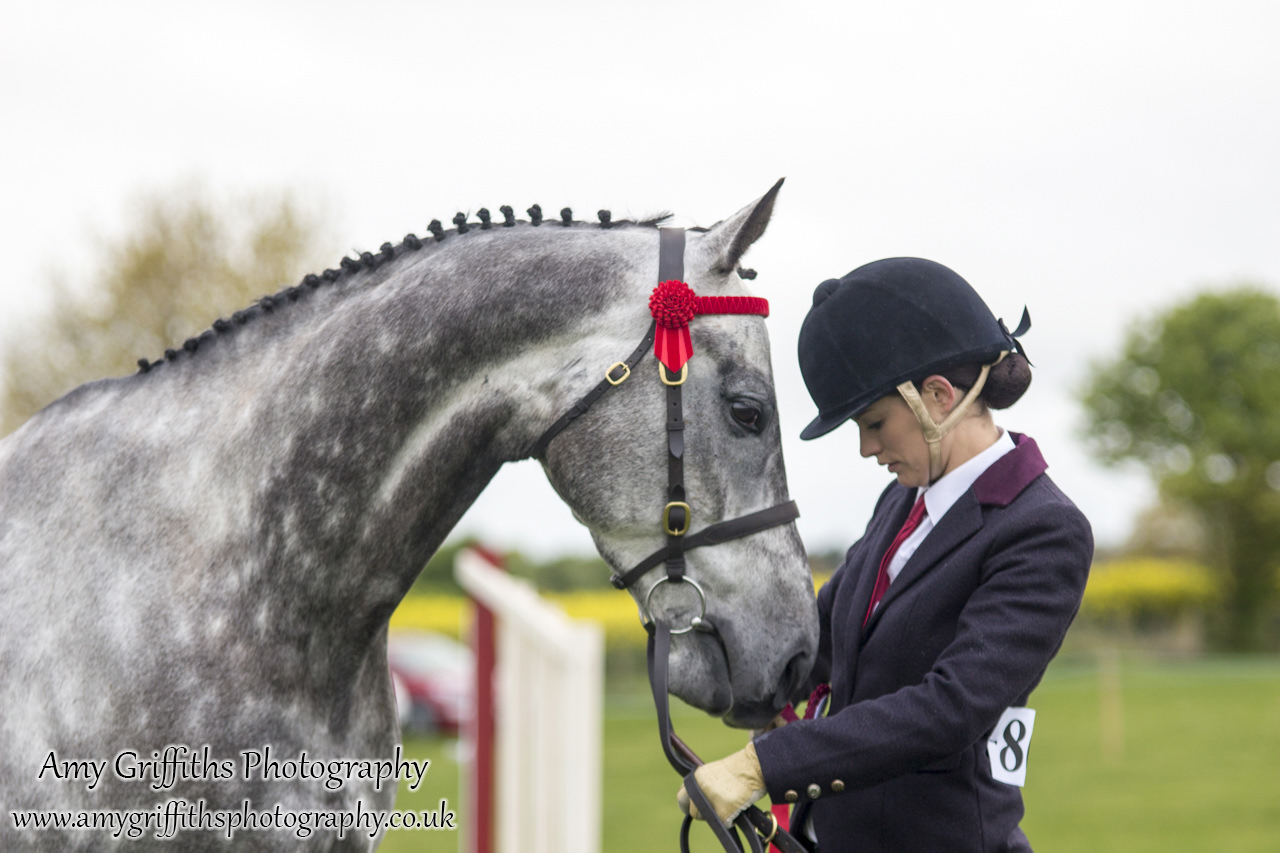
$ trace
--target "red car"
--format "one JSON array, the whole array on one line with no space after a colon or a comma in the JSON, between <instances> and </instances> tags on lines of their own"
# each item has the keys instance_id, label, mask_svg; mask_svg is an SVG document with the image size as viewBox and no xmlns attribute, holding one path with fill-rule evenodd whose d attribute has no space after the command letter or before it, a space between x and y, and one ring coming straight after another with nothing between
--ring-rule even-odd
<instances>
[{"instance_id":1,"label":"red car","mask_svg":"<svg viewBox=\"0 0 1280 853\"><path fill-rule=\"evenodd\" d=\"M398 680L408 694L409 704L407 715L402 716L404 729L419 734L458 734L464 720L472 713L473 701L474 667L471 650L453 639L441 634L398 632L388 636L388 658L393 680Z\"/></svg>"}]
</instances>

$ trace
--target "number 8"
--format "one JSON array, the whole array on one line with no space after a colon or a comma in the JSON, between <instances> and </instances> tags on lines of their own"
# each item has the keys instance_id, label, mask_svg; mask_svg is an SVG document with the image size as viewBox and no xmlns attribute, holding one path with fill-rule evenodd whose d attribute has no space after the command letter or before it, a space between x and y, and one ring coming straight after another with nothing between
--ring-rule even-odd
<instances>
[{"instance_id":1,"label":"number 8","mask_svg":"<svg viewBox=\"0 0 1280 853\"><path fill-rule=\"evenodd\" d=\"M1019 720L1015 718L1008 723L1003 732L1003 737L1006 745L1000 751L999 756L1001 765L1006 771L1013 772L1020 768L1024 759L1024 754L1020 744L1026 734L1026 726ZM1011 753L1013 760L1011 766L1006 757L1006 753ZM1018 728L1014 734L1015 724Z\"/></svg>"}]
</instances>

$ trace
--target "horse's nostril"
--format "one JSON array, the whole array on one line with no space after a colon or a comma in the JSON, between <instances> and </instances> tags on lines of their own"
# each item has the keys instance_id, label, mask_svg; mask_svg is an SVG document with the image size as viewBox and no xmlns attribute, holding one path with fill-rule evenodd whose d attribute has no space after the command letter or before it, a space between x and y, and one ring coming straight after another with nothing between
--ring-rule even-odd
<instances>
[{"instance_id":1,"label":"horse's nostril","mask_svg":"<svg viewBox=\"0 0 1280 853\"><path fill-rule=\"evenodd\" d=\"M787 700L795 701L797 692L801 690L806 682L812 665L812 661L807 653L801 652L792 657L784 669L782 683L783 688L786 693Z\"/></svg>"}]
</instances>

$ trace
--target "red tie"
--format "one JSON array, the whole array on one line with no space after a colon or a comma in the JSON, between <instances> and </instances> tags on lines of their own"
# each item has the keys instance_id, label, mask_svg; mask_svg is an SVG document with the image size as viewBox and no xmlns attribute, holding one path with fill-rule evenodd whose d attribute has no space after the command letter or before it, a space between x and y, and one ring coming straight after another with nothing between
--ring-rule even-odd
<instances>
[{"instance_id":1,"label":"red tie","mask_svg":"<svg viewBox=\"0 0 1280 853\"><path fill-rule=\"evenodd\" d=\"M876 607L885 594L890 584L889 567L892 560L901 545L917 528L923 519L925 508L923 494L914 504L906 520L887 550L880 564L878 574L863 625L865 627Z\"/></svg>"}]
</instances>

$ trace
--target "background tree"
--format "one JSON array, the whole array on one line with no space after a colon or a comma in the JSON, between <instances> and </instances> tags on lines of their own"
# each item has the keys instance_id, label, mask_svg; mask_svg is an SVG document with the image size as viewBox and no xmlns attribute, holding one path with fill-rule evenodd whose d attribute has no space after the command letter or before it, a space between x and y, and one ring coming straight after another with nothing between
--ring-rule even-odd
<instances>
[{"instance_id":1,"label":"background tree","mask_svg":"<svg viewBox=\"0 0 1280 853\"><path fill-rule=\"evenodd\" d=\"M159 358L163 351L204 330L217 318L246 306L257 297L296 282L304 273L323 267L319 254L328 242L327 216L288 192L242 196L220 203L196 187L148 196L138 202L122 237L102 243L91 267L90 281L80 287L70 287L63 276L52 276L48 284L55 296L51 310L21 328L8 328L0 353L0 435L8 433L45 405L86 380L135 372L138 357Z\"/></svg>"},{"instance_id":2,"label":"background tree","mask_svg":"<svg viewBox=\"0 0 1280 853\"><path fill-rule=\"evenodd\" d=\"M1202 294L1130 329L1118 359L1093 366L1083 397L1090 422L1087 437L1105 462L1138 461L1155 478L1163 501L1193 507L1202 518L1205 540L1204 561L1216 571L1222 586L1223 604L1214 637L1229 648L1254 649L1265 643L1265 618L1277 601L1276 565L1280 562L1280 300L1258 289L1245 287L1224 292Z\"/></svg>"}]
</instances>

